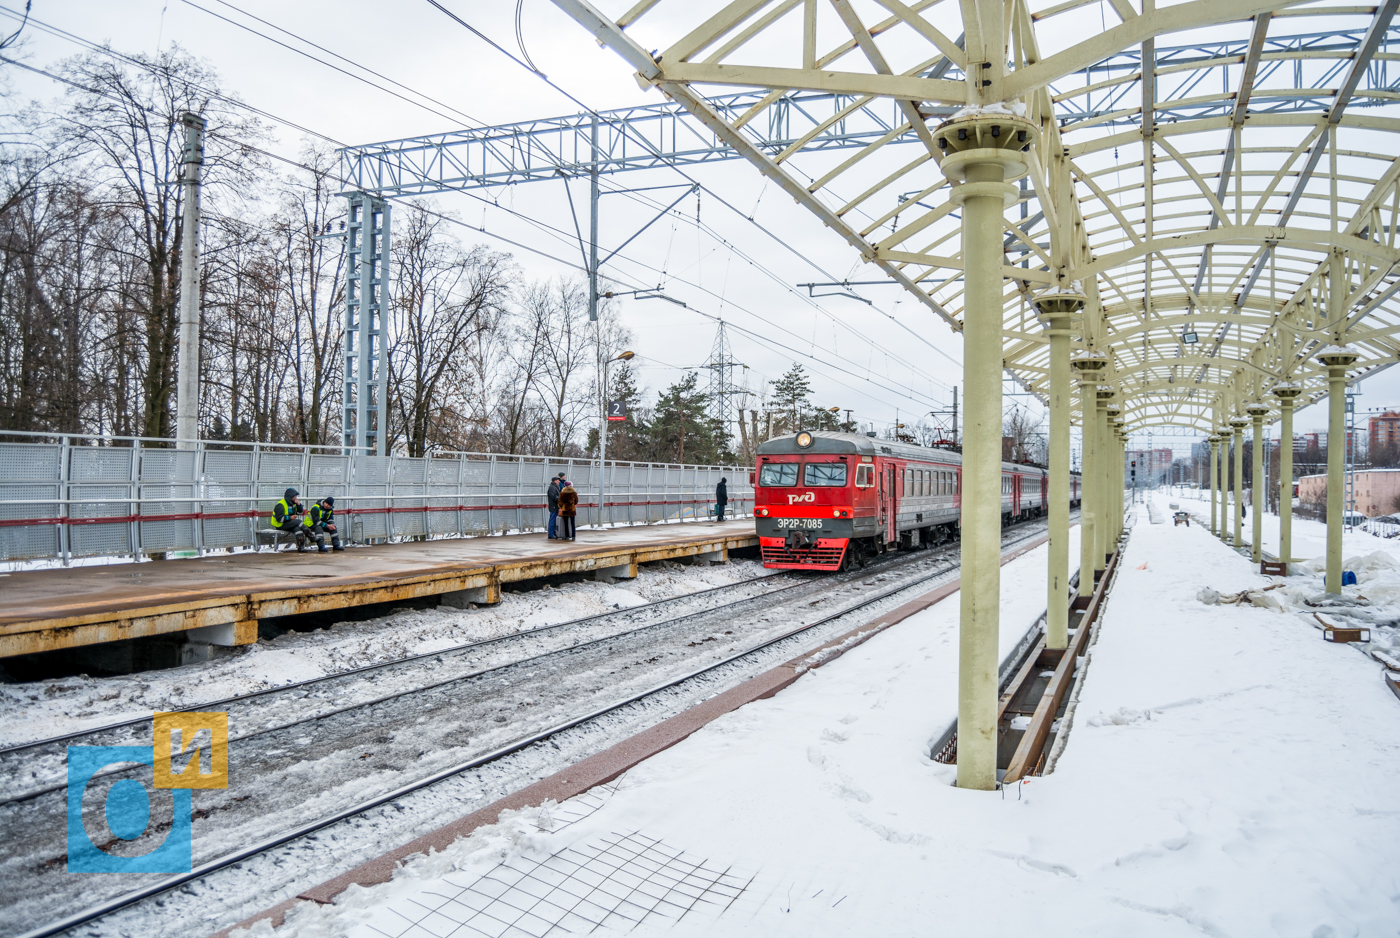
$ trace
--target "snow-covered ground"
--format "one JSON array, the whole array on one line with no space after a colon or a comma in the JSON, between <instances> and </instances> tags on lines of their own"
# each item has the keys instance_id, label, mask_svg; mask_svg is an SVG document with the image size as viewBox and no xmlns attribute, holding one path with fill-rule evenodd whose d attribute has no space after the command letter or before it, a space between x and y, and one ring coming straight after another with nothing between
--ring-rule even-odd
<instances>
[{"instance_id":1,"label":"snow-covered ground","mask_svg":"<svg viewBox=\"0 0 1400 938\"><path fill-rule=\"evenodd\" d=\"M641 922L608 921L637 933L823 936L1029 933L1044 936L1393 936L1400 928L1400 812L1394 790L1400 771L1400 703L1381 685L1379 666L1352 647L1327 644L1301 617L1250 605L1206 605L1195 598L1205 586L1227 594L1269 583L1201 526L1150 525L1144 516L1134 529L1091 659L1068 743L1054 773L993 794L953 788L954 769L928 760L929 745L956 713L957 601L953 597L871 640L772 698L743 707L634 769L615 788L509 817L436 855L411 862L386 886L349 890L332 906L299 905L278 934L370 936L440 934L475 911L536 922L561 918L563 904L585 918L611 906ZM1012 643L1044 604L1044 548L1004 568L1002 646ZM670 871L627 877L683 851L707 897L681 918L684 885L654 899ZM622 871L624 906L593 890L607 869Z\"/></svg>"},{"instance_id":2,"label":"snow-covered ground","mask_svg":"<svg viewBox=\"0 0 1400 938\"><path fill-rule=\"evenodd\" d=\"M504 591L499 605L470 610L441 607L423 610L402 609L379 619L342 622L328 629L289 633L234 650L230 655L177 668L111 677L82 676L19 684L0 684L0 746L41 738L259 690L362 666L674 597L767 574L758 561L739 560L706 568L667 562L643 565L637 578L614 583L580 582L519 592Z\"/></svg>"},{"instance_id":3,"label":"snow-covered ground","mask_svg":"<svg viewBox=\"0 0 1400 938\"><path fill-rule=\"evenodd\" d=\"M1322 522L1293 516L1292 555L1297 558L1284 585L1254 597L1254 601L1279 606L1282 610L1300 615L1306 623L1318 626L1317 613L1339 625L1358 625L1372 628L1371 652L1382 660L1389 658L1400 671L1400 540L1380 538L1357 528L1343 534L1343 569L1357 574L1357 585L1343 587L1342 602L1325 599L1326 538L1327 526ZM1158 493L1154 496L1162 506L1174 501L1190 511L1208 528L1210 502L1185 495ZM1279 551L1279 518L1265 513L1262 528L1262 547L1276 557ZM1245 518L1243 541L1251 544L1253 516Z\"/></svg>"}]
</instances>

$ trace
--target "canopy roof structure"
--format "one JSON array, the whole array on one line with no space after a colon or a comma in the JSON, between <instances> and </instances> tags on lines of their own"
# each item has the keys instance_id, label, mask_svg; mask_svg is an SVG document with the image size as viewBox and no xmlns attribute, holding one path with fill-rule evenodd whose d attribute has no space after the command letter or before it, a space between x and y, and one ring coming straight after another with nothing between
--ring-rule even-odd
<instances>
[{"instance_id":1,"label":"canopy roof structure","mask_svg":"<svg viewBox=\"0 0 1400 938\"><path fill-rule=\"evenodd\" d=\"M939 168L938 124L968 105L1023 114L1040 128L1019 193L1004 220L1003 366L1027 388L1043 395L1048 381L1048 340L1037 322L1035 297L1050 290L1086 295L1080 347L1105 353L1128 430L1172 425L1210 433L1252 404L1276 405L1269 391L1281 381L1302 385L1301 405L1326 394L1326 369L1313 357L1324 347L1349 344L1359 356L1348 372L1354 380L1388 366L1400 357L1400 246L1400 75L1389 77L1400 54L1400 31L1391 25L1399 0L1371 6L1255 0L1194 0L1154 6L1152 0L907 0L736 0L727 4L675 0L553 1L635 69L639 83L655 87L811 212L956 331L962 328L963 270L959 209ZM835 102L799 137L778 150L764 129L788 120L795 101L817 94ZM881 104L899 115L886 132L830 148L825 136Z\"/></svg>"}]
</instances>

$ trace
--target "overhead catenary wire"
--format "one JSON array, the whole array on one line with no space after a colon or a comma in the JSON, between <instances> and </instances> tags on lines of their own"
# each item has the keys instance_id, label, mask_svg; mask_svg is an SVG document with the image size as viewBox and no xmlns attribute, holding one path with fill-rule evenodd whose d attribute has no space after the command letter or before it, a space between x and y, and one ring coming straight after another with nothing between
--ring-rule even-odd
<instances>
[{"instance_id":1,"label":"overhead catenary wire","mask_svg":"<svg viewBox=\"0 0 1400 938\"><path fill-rule=\"evenodd\" d=\"M341 147L346 146L341 141L302 125L266 111L252 106L238 99L201 86L196 83L181 79L183 83L188 87L225 102L232 106L239 107ZM581 269L578 264L571 263L557 256L524 243L489 230L483 226L473 226L447 214L426 210L431 214L456 225L479 231L510 245L515 248L554 262L576 269ZM72 33L49 24L33 21L45 31L141 68L152 71L158 71L152 64L118 52L106 46L100 46ZM856 378L856 372L833 364L809 352L802 352L782 342L765 337L754 331L735 326L737 330L771 348L782 349L791 354L797 355L819 365L835 368L839 371ZM223 137L216 132L211 132L211 136L227 139L241 147L287 164L309 171L318 171L295 159L283 156L240 140ZM87 87L79 83L50 71L0 56L0 61L5 61L59 82L88 92L101 94L100 90ZM509 207L501 206L493 200L487 200L477 193L466 191L466 195L497 207L543 230L548 230L556 237L568 234L547 224L531 218ZM742 305L729 300L696 282L689 281L682 277L663 273L661 275L670 277L678 282L691 286L715 298L734 306L741 311L771 325L770 321ZM773 273L754 261L707 225L703 229L718 241L736 251L743 257L786 288L791 287ZM895 394L910 394L913 388L896 388L887 386L875 381L870 381L876 386ZM620 259L653 271L657 270L653 267L628 256L619 254ZM817 309L835 322L846 325L817 304L810 303ZM0 5L0 12L18 17L17 13ZM701 190L708 191L701 183L693 182L687 174L681 173ZM346 184L346 180L338 174L332 173L332 177L342 184ZM839 384L850 389L859 391L859 389L833 378ZM222 0L216 0L233 9L239 8ZM628 190L618 189L619 192L637 197ZM836 350L831 351L838 359L845 360ZM710 316L699 310L695 310L699 315ZM886 406L896 406L884 401L879 401ZM823 373L821 368L813 368L819 374ZM889 350L881 348L883 353L890 354ZM696 223L701 224L697 213ZM856 336L864 338L857 331ZM201 9L197 4L189 4ZM313 55L308 57L318 61ZM544 80L548 81L547 77L541 76ZM641 288L639 284L631 285ZM691 219L684 218L688 223Z\"/></svg>"},{"instance_id":2,"label":"overhead catenary wire","mask_svg":"<svg viewBox=\"0 0 1400 938\"><path fill-rule=\"evenodd\" d=\"M744 260L779 286L839 325L855 338L868 344L879 346L883 354L892 355L905 365L912 365L897 354L873 341L865 334L854 328L796 289L784 279L740 249L702 220L697 210L695 219L679 216L683 221L697 225L697 233L703 231L722 245L739 254ZM185 85L233 106L244 108L263 117L326 141L340 148L346 148L343 142L305 126L245 103L238 99L185 80ZM154 67L150 63L119 53L107 46L97 44L50 24L35 22L45 31L133 65L150 70ZM259 31L233 21L190 1L184 0L192 7L245 30L250 33L340 72L344 70L302 50L296 49ZM234 10L284 34L344 61L349 60L299 35L246 12L236 5L224 0L213 0L228 8ZM923 336L887 312L876 307L882 315L928 346L954 363L958 362ZM481 124L469 115L370 69L363 69L371 74L389 81L411 93L426 98L454 111L471 122ZM825 276L831 275L790 246L778 236L763 226L755 223L756 228L810 264ZM655 207L658 203L648 197L639 195L633 191L622 187L614 186L610 181L605 184L609 191L627 195L634 201ZM727 201L676 167L671 166L685 178L737 214L743 216L741 212ZM19 66L71 85L75 84L46 70L16 62ZM703 281L689 282L677 276L678 281L695 287L723 302L724 298L702 285ZM489 203L501 207L539 227L541 223L511 209L501 206L493 198ZM382 87L360 76L352 76L365 83L405 100L404 96ZM510 239L501 238L512 245L534 253L541 253ZM19 14L0 5L0 12L18 18ZM567 95L543 74L534 72L553 87ZM478 194L464 190L456 190L473 198L482 199ZM409 102L418 104L433 113L443 115L417 102ZM486 41L496 48L502 48L487 37ZM624 255L618 255L623 260L634 260ZM570 96L579 106L588 107ZM743 310L751 315L758 315L749 310ZM840 357L838 352L833 348L832 353ZM477 230L486 232L484 225ZM624 132L628 132L627 128L619 128ZM342 183L344 178L337 177ZM519 64L519 60L510 57ZM946 391L950 386L944 385Z\"/></svg>"}]
</instances>

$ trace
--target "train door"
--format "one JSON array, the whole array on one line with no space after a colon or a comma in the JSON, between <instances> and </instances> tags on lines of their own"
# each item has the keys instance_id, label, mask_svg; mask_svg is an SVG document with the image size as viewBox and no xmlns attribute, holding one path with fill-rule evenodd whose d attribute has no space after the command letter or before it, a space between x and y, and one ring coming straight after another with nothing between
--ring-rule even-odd
<instances>
[{"instance_id":1,"label":"train door","mask_svg":"<svg viewBox=\"0 0 1400 938\"><path fill-rule=\"evenodd\" d=\"M1011 513L1013 517L1021 515L1021 501L1023 476L1019 473L1013 473L1011 477L1012 483Z\"/></svg>"},{"instance_id":2,"label":"train door","mask_svg":"<svg viewBox=\"0 0 1400 938\"><path fill-rule=\"evenodd\" d=\"M1042 512L1048 512L1048 473L1042 473L1040 480L1040 495L1041 499L1040 506Z\"/></svg>"},{"instance_id":3,"label":"train door","mask_svg":"<svg viewBox=\"0 0 1400 938\"><path fill-rule=\"evenodd\" d=\"M892 464L887 464L885 471L886 480L885 485L885 539L887 543L894 542L897 538L897 512L899 472L898 467Z\"/></svg>"}]
</instances>

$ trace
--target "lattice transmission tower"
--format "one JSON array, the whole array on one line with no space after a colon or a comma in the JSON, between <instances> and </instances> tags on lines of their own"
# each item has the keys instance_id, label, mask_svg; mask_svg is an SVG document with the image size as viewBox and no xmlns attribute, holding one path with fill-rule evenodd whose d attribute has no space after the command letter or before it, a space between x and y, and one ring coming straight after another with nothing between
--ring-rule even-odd
<instances>
[{"instance_id":1,"label":"lattice transmission tower","mask_svg":"<svg viewBox=\"0 0 1400 938\"><path fill-rule=\"evenodd\" d=\"M725 323L721 320L718 325L709 359L701 366L709 371L709 392L711 416L720 422L728 439L734 439L737 435L735 421L742 419L741 407L743 399L750 393L747 388L735 383L735 369L746 369L747 365L734 361Z\"/></svg>"}]
</instances>

